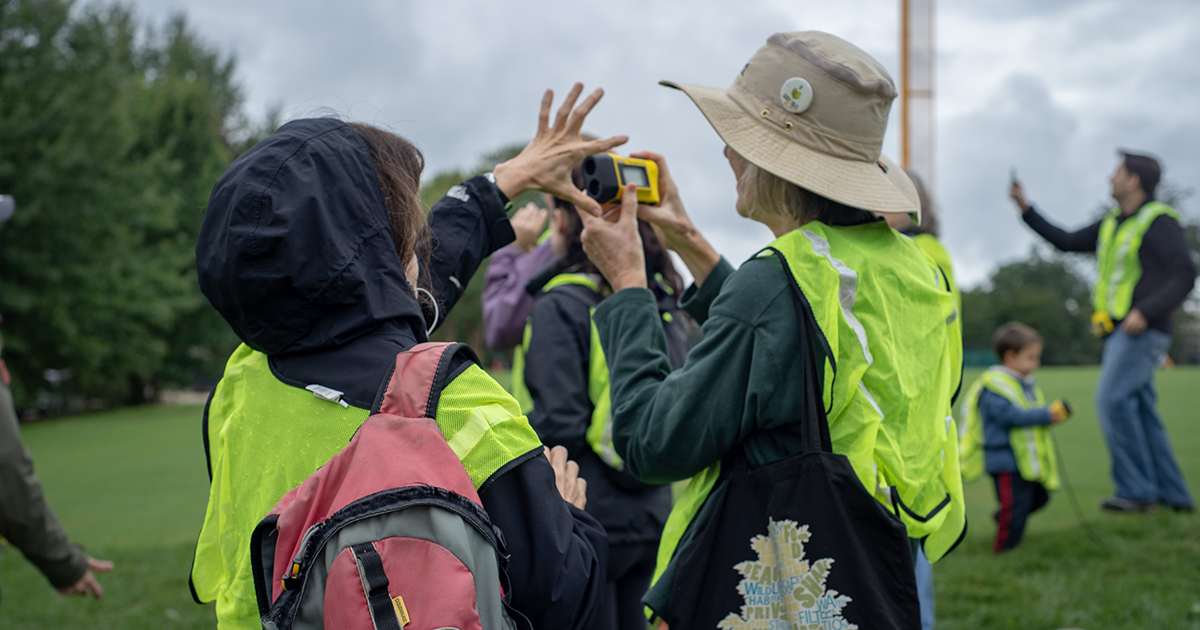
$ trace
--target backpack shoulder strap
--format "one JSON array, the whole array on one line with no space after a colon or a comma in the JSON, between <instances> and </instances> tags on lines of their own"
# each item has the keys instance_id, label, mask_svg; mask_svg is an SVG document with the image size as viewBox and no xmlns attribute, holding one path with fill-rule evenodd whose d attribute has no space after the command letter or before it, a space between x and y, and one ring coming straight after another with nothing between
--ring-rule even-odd
<instances>
[{"instance_id":1,"label":"backpack shoulder strap","mask_svg":"<svg viewBox=\"0 0 1200 630\"><path fill-rule=\"evenodd\" d=\"M405 417L415 418L424 417L432 419L436 417L437 402L443 389L457 376L454 358L460 355L468 360L460 365L480 364L478 357L470 347L461 343L422 343L397 355L395 368L381 403L380 412Z\"/></svg>"}]
</instances>

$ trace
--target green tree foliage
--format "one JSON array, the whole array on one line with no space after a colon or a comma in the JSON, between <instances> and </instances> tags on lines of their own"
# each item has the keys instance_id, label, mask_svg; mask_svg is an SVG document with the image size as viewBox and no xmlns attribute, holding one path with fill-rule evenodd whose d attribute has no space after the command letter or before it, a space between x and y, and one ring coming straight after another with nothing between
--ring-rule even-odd
<instances>
[{"instance_id":1,"label":"green tree foliage","mask_svg":"<svg viewBox=\"0 0 1200 630\"><path fill-rule=\"evenodd\" d=\"M195 278L193 249L211 185L242 146L229 139L251 136L238 113L242 97L233 81L233 58L221 56L190 31L183 17L176 17L160 32L142 27L126 7L90 5L76 10L65 0L0 0L0 191L16 196L19 208L11 221L0 226L0 312L5 313L6 356L14 374L14 392L20 405L33 405L40 389L61 399L123 402L143 400L159 382L187 383L199 374L216 374L236 339L200 294ZM42 377L47 369L61 369L71 376L55 388Z\"/></svg>"},{"instance_id":2,"label":"green tree foliage","mask_svg":"<svg viewBox=\"0 0 1200 630\"><path fill-rule=\"evenodd\" d=\"M466 343L476 350L486 362L504 355L504 353L489 353L485 345L483 334L481 296L488 262L486 259L464 290L464 294L434 336L436 341L457 341ZM455 169L438 172L424 182L419 193L428 211L453 186L471 177L490 171L498 164L514 157L524 148L525 144L512 144L485 154L476 168L470 171ZM540 192L530 191L518 196L512 205L515 210L530 202L542 204Z\"/></svg>"},{"instance_id":3,"label":"green tree foliage","mask_svg":"<svg viewBox=\"0 0 1200 630\"><path fill-rule=\"evenodd\" d=\"M1043 363L1053 365L1098 363L1100 354L1100 342L1092 335L1090 323L1090 283L1076 268L1074 259L1060 254L1048 255L1035 246L1028 259L1001 266L985 284L963 293L964 348L974 357L987 356L991 351L993 333L1003 324L1012 321L1020 321L1038 330L1045 340Z\"/></svg>"}]
</instances>

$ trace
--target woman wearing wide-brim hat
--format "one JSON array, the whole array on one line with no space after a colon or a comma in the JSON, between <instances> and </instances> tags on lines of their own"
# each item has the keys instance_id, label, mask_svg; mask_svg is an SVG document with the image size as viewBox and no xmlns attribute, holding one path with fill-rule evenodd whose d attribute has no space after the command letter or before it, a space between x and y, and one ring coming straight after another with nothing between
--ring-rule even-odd
<instances>
[{"instance_id":1,"label":"woman wearing wide-brim hat","mask_svg":"<svg viewBox=\"0 0 1200 630\"><path fill-rule=\"evenodd\" d=\"M773 34L727 89L663 82L690 96L728 146L724 152L738 181L738 214L767 225L778 238L735 271L691 224L662 155L634 153L659 163L661 205L637 207L628 189L616 223L585 215L584 248L615 290L594 315L610 370L615 446L631 472L648 483L693 479L667 520L654 582L644 601L655 616L674 627L768 628L772 619L824 627L919 628L911 545L921 544L930 560L937 561L962 539L965 519L951 401L961 381L961 328L945 277L912 241L892 229L874 213L921 215L916 191L903 171L880 153L895 87L881 64L850 43L822 32ZM669 373L653 294L646 289L635 215L656 224L696 278L680 305L704 326L705 339L690 352L683 368Z\"/></svg>"}]
</instances>

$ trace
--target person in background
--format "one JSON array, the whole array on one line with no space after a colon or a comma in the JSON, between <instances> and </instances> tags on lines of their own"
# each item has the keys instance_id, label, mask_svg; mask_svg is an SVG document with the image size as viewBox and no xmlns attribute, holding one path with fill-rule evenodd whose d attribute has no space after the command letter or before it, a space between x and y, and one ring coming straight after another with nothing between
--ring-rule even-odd
<instances>
[{"instance_id":1,"label":"person in background","mask_svg":"<svg viewBox=\"0 0 1200 630\"><path fill-rule=\"evenodd\" d=\"M1114 495L1102 501L1101 509L1118 512L1150 512L1160 504L1179 512L1194 512L1194 504L1156 406L1155 370L1170 347L1173 314L1194 287L1196 272L1177 210L1154 198L1162 174L1158 160L1146 155L1120 150L1121 162L1110 179L1111 195L1117 203L1103 218L1077 231L1068 232L1049 222L1026 200L1022 185L1013 178L1009 193L1027 225L1062 252L1096 252L1099 272L1093 298L1093 325L1104 340L1100 378L1096 388L1096 410L1110 453Z\"/></svg>"},{"instance_id":2,"label":"person in background","mask_svg":"<svg viewBox=\"0 0 1200 630\"><path fill-rule=\"evenodd\" d=\"M644 484L630 474L612 446L612 418L607 365L590 314L610 291L608 284L584 253L580 239L583 223L572 203L556 199L550 239L557 257L535 297L529 327L519 354L523 357L523 373L514 373L514 393L526 388L532 404L529 421L545 444L565 446L571 460L578 462L580 476L588 480L588 512L604 526L608 536L607 598L592 628L596 630L645 630L642 600L652 578L658 544L671 504L671 486ZM682 292L682 282L666 251L648 223L639 224L646 264L646 282L656 296L672 369L680 368L690 346L674 296Z\"/></svg>"},{"instance_id":3,"label":"person in background","mask_svg":"<svg viewBox=\"0 0 1200 630\"><path fill-rule=\"evenodd\" d=\"M1069 419L1070 410L1061 399L1048 404L1032 375L1039 365L1044 343L1038 331L1018 322L1010 322L997 330L994 336L994 349L1001 363L990 368L970 387L963 403L966 433L976 432L974 439L983 448L973 449L976 457L982 456L986 470L993 479L999 507L994 516L998 526L993 550L998 553L1015 548L1022 539L1028 516L1048 504L1049 492L1059 488L1058 462L1048 428Z\"/></svg>"},{"instance_id":4,"label":"person in background","mask_svg":"<svg viewBox=\"0 0 1200 630\"><path fill-rule=\"evenodd\" d=\"M510 220L515 236L515 241L493 253L485 274L485 281L481 301L485 344L492 351L503 351L514 347L522 342L522 336L532 307L533 297L526 289L526 285L536 273L554 260L554 251L549 239L543 239L548 211L530 202L514 214ZM547 195L547 206L553 206L553 198Z\"/></svg>"},{"instance_id":5,"label":"person in background","mask_svg":"<svg viewBox=\"0 0 1200 630\"><path fill-rule=\"evenodd\" d=\"M46 500L34 468L31 455L21 442L18 421L9 384L10 376L4 361L0 358L0 536L11 543L44 574L51 584L64 595L90 595L98 599L102 597L104 590L94 574L112 571L114 563L92 558L69 540ZM0 335L0 357L3 351L3 337Z\"/></svg>"}]
</instances>

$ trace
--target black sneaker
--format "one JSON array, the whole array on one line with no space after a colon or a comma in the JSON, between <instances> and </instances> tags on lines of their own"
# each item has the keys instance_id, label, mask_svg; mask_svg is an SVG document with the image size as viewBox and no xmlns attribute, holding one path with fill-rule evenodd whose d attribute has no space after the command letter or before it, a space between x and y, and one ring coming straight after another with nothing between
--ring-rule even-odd
<instances>
[{"instance_id":1,"label":"black sneaker","mask_svg":"<svg viewBox=\"0 0 1200 630\"><path fill-rule=\"evenodd\" d=\"M1157 504L1153 503L1145 503L1114 496L1103 500L1100 505L1101 509L1109 511L1127 513L1137 512L1148 513L1157 510Z\"/></svg>"},{"instance_id":2,"label":"black sneaker","mask_svg":"<svg viewBox=\"0 0 1200 630\"><path fill-rule=\"evenodd\" d=\"M1189 504L1175 504L1163 502L1161 505L1178 513L1194 513L1195 509L1193 505Z\"/></svg>"}]
</instances>

